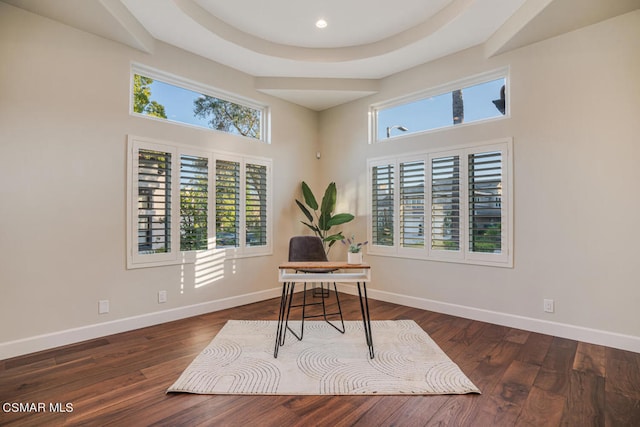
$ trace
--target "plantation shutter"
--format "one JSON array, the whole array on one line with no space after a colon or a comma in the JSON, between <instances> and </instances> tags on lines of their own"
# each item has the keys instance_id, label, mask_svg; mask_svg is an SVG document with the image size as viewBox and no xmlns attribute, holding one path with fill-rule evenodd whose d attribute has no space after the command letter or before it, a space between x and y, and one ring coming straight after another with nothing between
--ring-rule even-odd
<instances>
[{"instance_id":1,"label":"plantation shutter","mask_svg":"<svg viewBox=\"0 0 640 427\"><path fill-rule=\"evenodd\" d=\"M217 159L216 164L216 243L217 247L240 247L240 202L241 198L240 189L240 162L221 160Z\"/></svg>"},{"instance_id":2,"label":"plantation shutter","mask_svg":"<svg viewBox=\"0 0 640 427\"><path fill-rule=\"evenodd\" d=\"M199 250L208 249L208 159L204 157L181 155L180 160L180 228L181 236L180 245L181 251Z\"/></svg>"},{"instance_id":3,"label":"plantation shutter","mask_svg":"<svg viewBox=\"0 0 640 427\"><path fill-rule=\"evenodd\" d=\"M425 184L425 161L413 161L411 162L400 163L399 185L400 197L400 245L404 247L423 248L424 244Z\"/></svg>"},{"instance_id":4,"label":"plantation shutter","mask_svg":"<svg viewBox=\"0 0 640 427\"><path fill-rule=\"evenodd\" d=\"M460 251L460 246L460 160L459 155L431 158L431 249L438 251Z\"/></svg>"},{"instance_id":5,"label":"plantation shutter","mask_svg":"<svg viewBox=\"0 0 640 427\"><path fill-rule=\"evenodd\" d=\"M372 245L390 246L394 245L394 164L386 164L388 165L372 166L372 201Z\"/></svg>"},{"instance_id":6,"label":"plantation shutter","mask_svg":"<svg viewBox=\"0 0 640 427\"><path fill-rule=\"evenodd\" d=\"M491 253L498 254L502 252L502 153L498 151L473 154L469 154L468 159L469 245L470 252Z\"/></svg>"},{"instance_id":7,"label":"plantation shutter","mask_svg":"<svg viewBox=\"0 0 640 427\"><path fill-rule=\"evenodd\" d=\"M171 179L172 173L171 166L172 162L171 153L144 149L138 150L137 175L138 202L137 211L137 242L138 254L170 253L171 249Z\"/></svg>"},{"instance_id":8,"label":"plantation shutter","mask_svg":"<svg viewBox=\"0 0 640 427\"><path fill-rule=\"evenodd\" d=\"M267 196L268 192L267 183L267 167L262 165L247 163L245 169L245 175L246 179L245 188L246 193L245 198L246 246L267 246Z\"/></svg>"}]
</instances>

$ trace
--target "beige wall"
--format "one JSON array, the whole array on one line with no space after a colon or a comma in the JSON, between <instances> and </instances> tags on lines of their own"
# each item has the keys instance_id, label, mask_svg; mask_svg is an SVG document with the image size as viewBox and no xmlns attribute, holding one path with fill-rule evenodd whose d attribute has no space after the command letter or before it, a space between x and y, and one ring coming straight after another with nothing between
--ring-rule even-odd
<instances>
[{"instance_id":1,"label":"beige wall","mask_svg":"<svg viewBox=\"0 0 640 427\"><path fill-rule=\"evenodd\" d=\"M384 299L560 334L568 329L586 339L605 331L631 336L629 340L640 352L640 318L637 311L640 298L640 230L638 223L640 208L640 166L640 12L636 12L486 60L480 47L406 71L385 80L380 94L321 113L321 139L324 157L323 174L330 176L353 197L349 207L359 215L352 228L360 237L366 234L366 158L512 136L514 141L514 269L368 256L374 270L373 294ZM511 80L511 119L417 135L369 146L366 115L370 104L509 65ZM543 298L555 299L556 313L543 313Z\"/></svg>"},{"instance_id":2,"label":"beige wall","mask_svg":"<svg viewBox=\"0 0 640 427\"><path fill-rule=\"evenodd\" d=\"M0 259L0 343L173 309L211 301L218 301L277 288L277 264L286 257L288 235L302 232L293 200L302 179L313 180L317 173L317 113L254 91L252 77L159 42L152 56L0 3ZM207 148L273 158L274 172L274 230L276 237L273 256L224 261L224 279L196 288L193 282L193 265L126 270L126 135L130 134ZM133 61L270 104L272 121L272 144L268 145L221 133L129 116L130 65ZM98 316L98 300L110 299L111 313ZM157 291L168 291L168 303L157 304Z\"/></svg>"},{"instance_id":3,"label":"beige wall","mask_svg":"<svg viewBox=\"0 0 640 427\"><path fill-rule=\"evenodd\" d=\"M339 184L339 210L355 213L358 219L344 230L366 235L366 159L393 153L507 137L514 138L515 255L512 269L369 256L375 272L371 288L375 297L501 322L541 329L550 321L551 332L594 330L631 337L632 346L640 340L638 261L640 194L635 185L640 181L638 136L640 132L640 11L487 60L479 47L416 68L384 80L380 94L318 114L254 91L252 77L158 42L151 56L0 3L0 322L0 346L51 335L50 347L80 335L62 333L191 307L197 304L219 301L221 306L265 295L277 288L275 266L286 257L288 236L304 232L294 200L301 180L307 180L318 194L333 179ZM191 265L125 270L126 138L129 134L272 158L274 167L274 256L224 261L224 279L196 288ZM272 117L272 145L264 145L232 136L129 116L129 65L134 61L270 104ZM368 105L503 66L510 66L512 119L436 132L375 145L367 144ZM97 301L109 298L112 313L98 316ZM543 297L556 300L556 314L542 312ZM157 290L168 290L169 302L158 305ZM340 246L331 257L344 256ZM322 160L315 160L316 150L322 150Z\"/></svg>"}]
</instances>

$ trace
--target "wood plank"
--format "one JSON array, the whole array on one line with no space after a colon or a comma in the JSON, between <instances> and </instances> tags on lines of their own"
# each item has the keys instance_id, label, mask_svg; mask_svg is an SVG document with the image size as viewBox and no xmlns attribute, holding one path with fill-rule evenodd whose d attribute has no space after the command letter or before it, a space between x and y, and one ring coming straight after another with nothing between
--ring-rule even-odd
<instances>
[{"instance_id":1,"label":"wood plank","mask_svg":"<svg viewBox=\"0 0 640 427\"><path fill-rule=\"evenodd\" d=\"M491 392L489 401L482 404L479 411L474 417L478 425L487 426L500 426L515 425L516 421L522 410L525 402L530 392L540 368L539 366L528 364L514 359L510 364L502 377Z\"/></svg>"},{"instance_id":2,"label":"wood plank","mask_svg":"<svg viewBox=\"0 0 640 427\"><path fill-rule=\"evenodd\" d=\"M585 373L590 373L597 376L605 377L606 368L605 359L605 347L603 346L585 343L578 343L575 359L574 360L573 369Z\"/></svg>"},{"instance_id":3,"label":"wood plank","mask_svg":"<svg viewBox=\"0 0 640 427\"><path fill-rule=\"evenodd\" d=\"M619 394L633 400L640 400L640 368L638 368L638 364L628 360L623 360L616 358L611 358L606 360L606 374L607 372L606 391L609 392Z\"/></svg>"},{"instance_id":4,"label":"wood plank","mask_svg":"<svg viewBox=\"0 0 640 427\"><path fill-rule=\"evenodd\" d=\"M604 381L604 377L588 373L574 370L571 375L566 405L561 422L562 425L575 426L601 426L605 425L605 404Z\"/></svg>"},{"instance_id":5,"label":"wood plank","mask_svg":"<svg viewBox=\"0 0 640 427\"><path fill-rule=\"evenodd\" d=\"M516 421L516 425L545 426L559 426L562 418L566 401L565 397L539 388L534 386L528 395L521 412Z\"/></svg>"},{"instance_id":6,"label":"wood plank","mask_svg":"<svg viewBox=\"0 0 640 427\"><path fill-rule=\"evenodd\" d=\"M513 342L519 344L525 344L531 334L530 332L518 329L510 329L505 339L508 341Z\"/></svg>"},{"instance_id":7,"label":"wood plank","mask_svg":"<svg viewBox=\"0 0 640 427\"><path fill-rule=\"evenodd\" d=\"M629 398L623 395L617 393L605 392L605 426L640 426L640 400Z\"/></svg>"},{"instance_id":8,"label":"wood plank","mask_svg":"<svg viewBox=\"0 0 640 427\"><path fill-rule=\"evenodd\" d=\"M517 360L530 364L533 364L541 366L543 363L548 351L552 344L553 340L552 336L535 333L530 333L529 336L523 345L520 353L517 357Z\"/></svg>"},{"instance_id":9,"label":"wood plank","mask_svg":"<svg viewBox=\"0 0 640 427\"><path fill-rule=\"evenodd\" d=\"M569 388L570 378L578 343L574 341L561 338L554 338L545 358L535 382L535 386L539 388L553 393L557 395L567 396L569 392Z\"/></svg>"}]
</instances>

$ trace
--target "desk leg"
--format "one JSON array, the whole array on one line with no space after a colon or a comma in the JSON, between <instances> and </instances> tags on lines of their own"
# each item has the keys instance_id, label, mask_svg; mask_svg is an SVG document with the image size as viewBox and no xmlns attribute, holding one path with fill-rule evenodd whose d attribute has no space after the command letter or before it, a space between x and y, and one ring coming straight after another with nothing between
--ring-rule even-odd
<instances>
[{"instance_id":1,"label":"desk leg","mask_svg":"<svg viewBox=\"0 0 640 427\"><path fill-rule=\"evenodd\" d=\"M290 309L290 302L289 298L290 292L292 295L294 284L289 282L284 282L282 291L276 335L275 342L274 354L274 358L277 358L279 347L283 345L285 340L286 334L286 321L288 318L288 309Z\"/></svg>"},{"instance_id":2,"label":"desk leg","mask_svg":"<svg viewBox=\"0 0 640 427\"><path fill-rule=\"evenodd\" d=\"M371 326L369 308L366 287L366 282L362 282L362 293L361 288L361 282L358 282L357 285L360 299L360 303L366 340L369 350L369 355L372 360L374 357L374 348L373 343ZM363 291L364 293L364 298L363 298Z\"/></svg>"},{"instance_id":3,"label":"desk leg","mask_svg":"<svg viewBox=\"0 0 640 427\"><path fill-rule=\"evenodd\" d=\"M295 282L290 282L290 288L289 297L287 305L286 316L284 322L284 333L286 336L286 330L288 330L300 341L302 340L304 332L304 325L306 302L306 282L304 283L303 294L302 313L300 335L297 334L294 330L289 327L288 322L290 315L290 309L291 309L294 296ZM282 346L284 343L284 337L281 344Z\"/></svg>"}]
</instances>

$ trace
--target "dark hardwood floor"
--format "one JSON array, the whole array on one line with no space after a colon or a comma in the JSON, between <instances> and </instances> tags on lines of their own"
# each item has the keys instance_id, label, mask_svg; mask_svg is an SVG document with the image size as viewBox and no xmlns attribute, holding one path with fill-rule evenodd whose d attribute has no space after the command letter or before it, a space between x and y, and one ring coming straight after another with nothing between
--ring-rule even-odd
<instances>
[{"instance_id":1,"label":"dark hardwood floor","mask_svg":"<svg viewBox=\"0 0 640 427\"><path fill-rule=\"evenodd\" d=\"M201 425L256 426L411 426L428 425L471 426L640 426L640 354L465 319L373 300L370 304L372 320L413 319L424 329L482 391L481 395L439 396L254 396L166 394L166 390L229 319L276 319L279 300L270 300L6 360L0 362L0 425L30 426L59 425L133 426L138 425L196 426ZM340 294L346 319L361 319L356 297ZM46 405L42 412L12 412L27 403ZM60 410L52 413L50 405Z\"/></svg>"}]
</instances>

